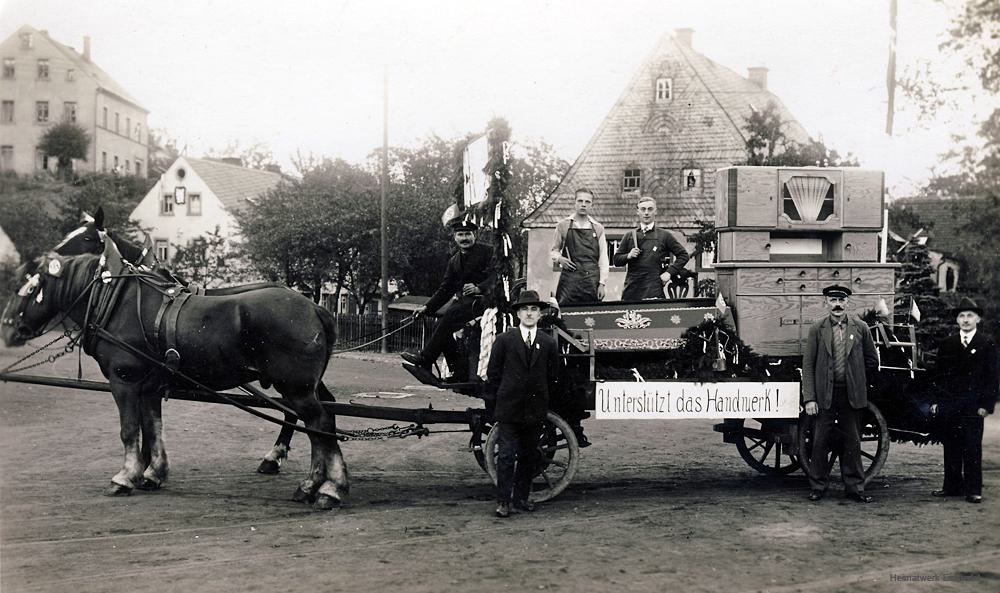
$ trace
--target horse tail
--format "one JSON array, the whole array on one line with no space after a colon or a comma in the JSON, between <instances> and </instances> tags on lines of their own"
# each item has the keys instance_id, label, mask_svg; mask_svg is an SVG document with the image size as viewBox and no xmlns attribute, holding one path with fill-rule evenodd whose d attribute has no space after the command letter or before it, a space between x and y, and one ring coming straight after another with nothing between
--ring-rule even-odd
<instances>
[{"instance_id":1,"label":"horse tail","mask_svg":"<svg viewBox=\"0 0 1000 593\"><path fill-rule=\"evenodd\" d=\"M337 339L337 329L336 320L331 312L325 308L317 305L317 314L323 326L326 339L326 343L327 357L329 358L333 355L334 349Z\"/></svg>"}]
</instances>

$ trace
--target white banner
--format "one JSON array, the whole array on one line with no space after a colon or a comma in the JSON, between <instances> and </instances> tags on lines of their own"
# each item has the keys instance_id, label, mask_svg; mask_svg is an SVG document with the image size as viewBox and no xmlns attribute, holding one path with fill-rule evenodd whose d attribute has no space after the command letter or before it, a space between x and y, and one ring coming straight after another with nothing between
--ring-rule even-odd
<instances>
[{"instance_id":1,"label":"white banner","mask_svg":"<svg viewBox=\"0 0 1000 593\"><path fill-rule=\"evenodd\" d=\"M732 382L710 383L678 382L598 382L596 386L596 419L689 419L698 418L709 419L738 418L797 418L799 414L800 386L799 382Z\"/></svg>"},{"instance_id":2,"label":"white banner","mask_svg":"<svg viewBox=\"0 0 1000 593\"><path fill-rule=\"evenodd\" d=\"M468 208L485 200L487 196L490 180L484 170L488 163L489 157L488 136L484 135L466 145L463 156L464 194L464 207Z\"/></svg>"}]
</instances>

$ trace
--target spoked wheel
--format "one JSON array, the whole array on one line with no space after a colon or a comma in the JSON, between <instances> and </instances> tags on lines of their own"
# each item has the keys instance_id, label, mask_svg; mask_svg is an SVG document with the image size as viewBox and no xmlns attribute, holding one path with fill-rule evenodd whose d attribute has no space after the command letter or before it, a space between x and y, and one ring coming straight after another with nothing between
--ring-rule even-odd
<instances>
[{"instance_id":1,"label":"spoked wheel","mask_svg":"<svg viewBox=\"0 0 1000 593\"><path fill-rule=\"evenodd\" d=\"M480 468L489 473L487 466L486 456L485 452L486 442L494 425L484 421L473 429L470 439L469 446Z\"/></svg>"},{"instance_id":2,"label":"spoked wheel","mask_svg":"<svg viewBox=\"0 0 1000 593\"><path fill-rule=\"evenodd\" d=\"M579 447L573 430L561 417L552 412L548 412L538 447L541 465L533 480L532 487L531 500L537 502L545 501L555 497L567 487L575 475L579 462ZM497 478L497 451L498 432L495 427L490 431L483 451L490 453L485 456L486 470L495 485Z\"/></svg>"},{"instance_id":3,"label":"spoked wheel","mask_svg":"<svg viewBox=\"0 0 1000 593\"><path fill-rule=\"evenodd\" d=\"M738 424L740 437L736 441L737 450L746 463L759 472L768 475L786 475L797 471L800 467L797 451L791 446L780 441L781 426L778 422L766 420L760 421L751 419L745 420L740 419Z\"/></svg>"},{"instance_id":4,"label":"spoked wheel","mask_svg":"<svg viewBox=\"0 0 1000 593\"><path fill-rule=\"evenodd\" d=\"M862 413L860 434L862 463L864 468L864 485L868 484L870 480L879 474L887 457L890 443L888 426L884 417L881 412L873 403L869 403L867 407ZM812 457L814 421L814 417L804 416L800 422L799 445L799 457L803 460L807 473L811 467L808 462ZM834 446L834 451L830 453L827 461L828 468L832 468L838 455Z\"/></svg>"}]
</instances>

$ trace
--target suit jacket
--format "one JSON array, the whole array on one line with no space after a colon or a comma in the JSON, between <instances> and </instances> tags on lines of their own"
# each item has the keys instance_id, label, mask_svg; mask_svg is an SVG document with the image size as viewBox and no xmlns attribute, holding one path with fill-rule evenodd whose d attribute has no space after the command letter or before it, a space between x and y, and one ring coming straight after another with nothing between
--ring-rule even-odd
<instances>
[{"instance_id":1,"label":"suit jacket","mask_svg":"<svg viewBox=\"0 0 1000 593\"><path fill-rule=\"evenodd\" d=\"M515 327L501 334L493 344L487 371L486 397L495 399L495 419L500 422L527 423L544 421L548 407L549 393L556 379L558 370L558 347L555 339L544 332L536 330L534 343L529 356L519 328Z\"/></svg>"},{"instance_id":2,"label":"suit jacket","mask_svg":"<svg viewBox=\"0 0 1000 593\"><path fill-rule=\"evenodd\" d=\"M457 295L461 296L462 288L467 282L478 286L482 294L488 296L493 290L496 278L493 254L493 248L485 244L475 243L465 255L460 251L456 252L449 260L442 283L426 304L427 313L434 313L439 309L453 296Z\"/></svg>"},{"instance_id":3,"label":"suit jacket","mask_svg":"<svg viewBox=\"0 0 1000 593\"><path fill-rule=\"evenodd\" d=\"M816 401L821 409L831 409L834 379L833 328L831 318L828 314L821 320L816 321L810 327L803 356L802 381L802 398L804 402ZM847 321L847 356L845 376L848 398L852 408L859 409L867 406L867 371L875 371L878 366L878 357L868 325L859 319L848 314Z\"/></svg>"},{"instance_id":4,"label":"suit jacket","mask_svg":"<svg viewBox=\"0 0 1000 593\"><path fill-rule=\"evenodd\" d=\"M672 276L682 270L691 256L669 230L655 226L650 232L643 234L639 228L625 233L613 257L614 266L627 266L622 300L638 300L652 298L664 299L663 283L660 277L666 266L666 271ZM629 260L627 255L636 244L634 237L638 242L638 246L642 251L636 259Z\"/></svg>"},{"instance_id":5,"label":"suit jacket","mask_svg":"<svg viewBox=\"0 0 1000 593\"><path fill-rule=\"evenodd\" d=\"M941 417L976 416L979 407L993 413L1000 388L1000 377L998 377L998 356L996 344L979 329L967 347L962 346L960 334L956 334L943 339L939 346L934 376L934 385Z\"/></svg>"}]
</instances>

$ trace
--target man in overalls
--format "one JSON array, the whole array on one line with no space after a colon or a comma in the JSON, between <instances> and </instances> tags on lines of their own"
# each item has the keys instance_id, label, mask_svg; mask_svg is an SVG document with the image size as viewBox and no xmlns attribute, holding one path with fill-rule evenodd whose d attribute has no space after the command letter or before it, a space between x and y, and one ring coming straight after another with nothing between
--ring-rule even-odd
<instances>
[{"instance_id":1,"label":"man in overalls","mask_svg":"<svg viewBox=\"0 0 1000 593\"><path fill-rule=\"evenodd\" d=\"M589 214L593 204L593 193L585 188L580 188L575 191L575 213L557 223L554 242L551 252L552 261L557 270L561 270L556 292L556 300L560 306L583 303L590 303L603 300L605 295L605 286L609 271L609 259L604 227Z\"/></svg>"},{"instance_id":2,"label":"man in overalls","mask_svg":"<svg viewBox=\"0 0 1000 593\"><path fill-rule=\"evenodd\" d=\"M667 229L657 228L655 223L656 203L651 196L643 196L638 200L637 207L640 226L624 235L613 258L614 266L627 266L622 300L627 301L651 299L665 299L663 286L682 270L690 257L687 251ZM670 262L671 254L674 259ZM664 264L668 264L664 270Z\"/></svg>"}]
</instances>

